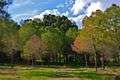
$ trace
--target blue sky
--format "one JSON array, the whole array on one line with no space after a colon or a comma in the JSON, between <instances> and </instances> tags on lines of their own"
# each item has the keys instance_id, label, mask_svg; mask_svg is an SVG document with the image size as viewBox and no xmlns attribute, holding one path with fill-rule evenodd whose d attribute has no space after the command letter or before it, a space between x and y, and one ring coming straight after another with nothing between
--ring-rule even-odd
<instances>
[{"instance_id":1,"label":"blue sky","mask_svg":"<svg viewBox=\"0 0 120 80\"><path fill-rule=\"evenodd\" d=\"M115 4L120 5L120 0L13 0L13 4L9 6L8 12L11 14L12 19L16 21L17 22L18 22L22 19L33 18L41 18L42 20L43 16L43 15L47 14L64 15L66 16L71 20L75 21L78 26L81 26L82 19L83 19L85 15L90 16L92 12L96 11L98 9L103 10L103 11L112 4L114 3Z\"/></svg>"}]
</instances>

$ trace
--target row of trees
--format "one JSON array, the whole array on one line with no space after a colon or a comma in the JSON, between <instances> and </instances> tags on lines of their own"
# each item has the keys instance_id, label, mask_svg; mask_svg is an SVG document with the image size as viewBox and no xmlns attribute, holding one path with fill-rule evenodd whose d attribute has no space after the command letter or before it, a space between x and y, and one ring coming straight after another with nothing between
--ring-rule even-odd
<instances>
[{"instance_id":1,"label":"row of trees","mask_svg":"<svg viewBox=\"0 0 120 80\"><path fill-rule=\"evenodd\" d=\"M65 59L63 58L65 47L68 47L66 46L71 44L70 43L74 40L72 40L73 38L72 37L76 38L75 37L77 34L78 30L76 25L69 20L68 19L67 17L63 16L62 17L53 15L45 15L42 22L40 19L28 20L24 22L18 32L19 34L19 42L20 50L21 50L23 54L22 54L25 58L26 59L28 58L32 60L37 60L42 61L42 60L46 62L46 63L53 62L58 62L60 60ZM71 35L71 31L75 31L75 35L73 32ZM60 26L57 26L58 25Z\"/></svg>"},{"instance_id":2,"label":"row of trees","mask_svg":"<svg viewBox=\"0 0 120 80\"><path fill-rule=\"evenodd\" d=\"M85 17L83 21L83 25L82 29L78 29L78 28L75 23L70 21L67 17L63 16L57 16L49 14L50 15L44 15L44 17L42 20L38 19L31 20L31 19L26 20L21 23L21 25L16 24L14 21L9 18L9 16L4 16L7 12L2 14L1 12L0 23L0 62L3 63L14 63L35 64L55 64L53 65L60 64L72 64L70 63L87 66L93 65L91 66L100 66L104 67L104 65L109 65L105 63L114 64L120 64L120 35L119 37L120 31L120 7L115 5L113 5L105 11L103 12L99 10L95 12L89 17ZM0 9L3 10L4 7L1 7ZM2 1L0 4L3 4Z\"/></svg>"}]
</instances>

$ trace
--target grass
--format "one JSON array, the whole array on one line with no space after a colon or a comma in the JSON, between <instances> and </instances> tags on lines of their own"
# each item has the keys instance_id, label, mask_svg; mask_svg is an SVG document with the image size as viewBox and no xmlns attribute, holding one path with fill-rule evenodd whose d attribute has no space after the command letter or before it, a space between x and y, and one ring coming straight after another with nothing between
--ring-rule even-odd
<instances>
[{"instance_id":1,"label":"grass","mask_svg":"<svg viewBox=\"0 0 120 80\"><path fill-rule=\"evenodd\" d=\"M37 67L32 68L28 67L30 68L21 67L17 67L14 69L1 69L0 72L0 80L112 80L113 75L115 74L119 74L120 72L120 68L115 68L104 70L99 69L98 72L97 71L96 73L94 68L35 68Z\"/></svg>"}]
</instances>

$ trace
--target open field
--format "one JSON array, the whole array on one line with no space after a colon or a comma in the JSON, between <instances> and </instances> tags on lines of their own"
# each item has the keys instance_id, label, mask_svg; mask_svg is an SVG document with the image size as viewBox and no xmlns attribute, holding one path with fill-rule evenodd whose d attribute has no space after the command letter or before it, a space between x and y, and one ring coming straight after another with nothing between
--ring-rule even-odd
<instances>
[{"instance_id":1,"label":"open field","mask_svg":"<svg viewBox=\"0 0 120 80\"><path fill-rule=\"evenodd\" d=\"M25 67L15 67L14 69L6 68L0 69L0 80L114 80L114 76L117 75L119 75L120 73L120 68L116 68L101 70L103 69L98 69L98 73L97 71L96 73L94 68L62 68L64 67L60 68L41 68L33 67L35 68L27 67L29 68Z\"/></svg>"}]
</instances>

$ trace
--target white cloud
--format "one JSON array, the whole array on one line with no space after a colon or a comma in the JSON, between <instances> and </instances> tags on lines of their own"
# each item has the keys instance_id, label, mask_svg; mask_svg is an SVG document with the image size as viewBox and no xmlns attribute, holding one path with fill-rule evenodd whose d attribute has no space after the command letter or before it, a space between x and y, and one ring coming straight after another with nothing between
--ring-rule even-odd
<instances>
[{"instance_id":1,"label":"white cloud","mask_svg":"<svg viewBox=\"0 0 120 80\"><path fill-rule=\"evenodd\" d=\"M61 15L68 16L69 14L69 12L67 10L66 12L61 14Z\"/></svg>"},{"instance_id":2,"label":"white cloud","mask_svg":"<svg viewBox=\"0 0 120 80\"><path fill-rule=\"evenodd\" d=\"M43 19L44 14L45 15L52 14L56 15L60 15L60 12L56 9L52 9L54 10L46 10L38 15L36 15L32 17L31 18L31 19L38 18Z\"/></svg>"},{"instance_id":3,"label":"white cloud","mask_svg":"<svg viewBox=\"0 0 120 80\"><path fill-rule=\"evenodd\" d=\"M69 19L77 23L75 24L79 26L77 27L81 28L82 24L82 21L85 16L86 15L80 15L76 17L70 17Z\"/></svg>"},{"instance_id":4,"label":"white cloud","mask_svg":"<svg viewBox=\"0 0 120 80\"><path fill-rule=\"evenodd\" d=\"M87 14L85 15L90 16L92 12L94 12L99 9L100 10L102 10L102 7L100 2L92 2L91 4L87 9Z\"/></svg>"},{"instance_id":5,"label":"white cloud","mask_svg":"<svg viewBox=\"0 0 120 80\"><path fill-rule=\"evenodd\" d=\"M88 9L87 11L88 13L89 16L92 12L92 11L96 11L97 9L101 9L101 5L103 4L100 4L104 2L102 1L106 2L103 0L75 0L75 2L72 7L71 9L71 13L72 11L73 15L77 15L82 11L84 10L85 12L84 7L87 7ZM87 5L90 3L91 3L91 5Z\"/></svg>"},{"instance_id":6,"label":"white cloud","mask_svg":"<svg viewBox=\"0 0 120 80\"><path fill-rule=\"evenodd\" d=\"M63 8L64 6L65 5L61 3L56 6L58 8Z\"/></svg>"},{"instance_id":7,"label":"white cloud","mask_svg":"<svg viewBox=\"0 0 120 80\"><path fill-rule=\"evenodd\" d=\"M77 15L84 6L85 4L85 0L76 0L74 5L72 6L71 10L75 16L76 15Z\"/></svg>"},{"instance_id":8,"label":"white cloud","mask_svg":"<svg viewBox=\"0 0 120 80\"><path fill-rule=\"evenodd\" d=\"M73 14L74 15L79 15L75 17L71 17L68 19L70 19L76 22L76 23L79 27L79 29L82 25L82 21L83 19L86 15L89 16L90 16L92 12L94 12L99 9L102 10L101 4L102 6L101 2L102 3L101 1L103 0L99 1L101 0L75 0L75 2L72 7L71 10L71 11ZM82 14L79 13L81 12L84 11L84 13ZM85 8L87 9L84 9Z\"/></svg>"}]
</instances>

